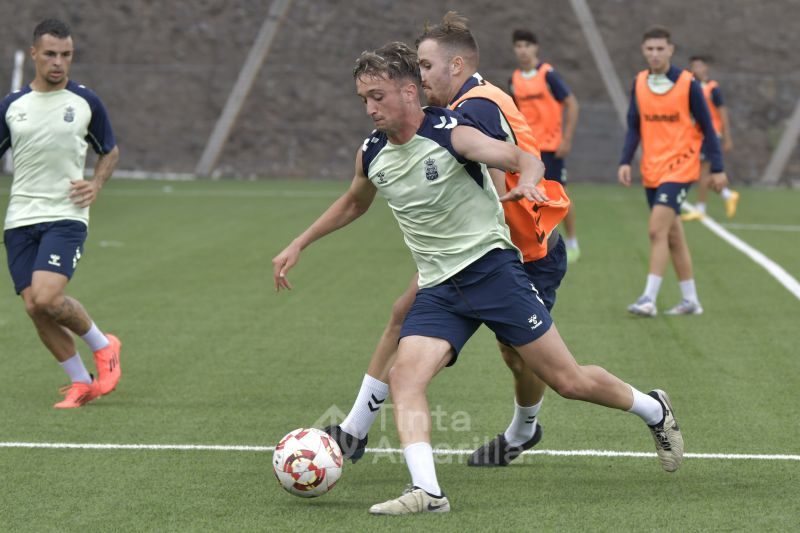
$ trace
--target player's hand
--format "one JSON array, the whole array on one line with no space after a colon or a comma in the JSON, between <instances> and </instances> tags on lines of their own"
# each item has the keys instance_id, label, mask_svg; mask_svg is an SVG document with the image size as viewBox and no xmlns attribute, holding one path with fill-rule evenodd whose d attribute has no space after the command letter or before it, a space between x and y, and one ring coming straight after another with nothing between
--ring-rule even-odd
<instances>
[{"instance_id":1,"label":"player's hand","mask_svg":"<svg viewBox=\"0 0 800 533\"><path fill-rule=\"evenodd\" d=\"M720 192L724 187L728 185L728 180L725 172L721 172L717 173L711 173L711 181L710 185L712 189L716 192Z\"/></svg>"},{"instance_id":2,"label":"player's hand","mask_svg":"<svg viewBox=\"0 0 800 533\"><path fill-rule=\"evenodd\" d=\"M566 157L570 153L571 149L571 141L564 138L562 140L555 152L555 157L560 159Z\"/></svg>"},{"instance_id":3,"label":"player's hand","mask_svg":"<svg viewBox=\"0 0 800 533\"><path fill-rule=\"evenodd\" d=\"M723 152L727 153L731 151L733 148L733 144L732 140L728 137L723 138L723 144L722 146Z\"/></svg>"},{"instance_id":4,"label":"player's hand","mask_svg":"<svg viewBox=\"0 0 800 533\"><path fill-rule=\"evenodd\" d=\"M524 184L520 184L510 190L505 194L499 197L500 202L517 201L524 198L532 202L537 202L541 203L549 201L549 199L541 188L540 189L533 184L526 183Z\"/></svg>"},{"instance_id":5,"label":"player's hand","mask_svg":"<svg viewBox=\"0 0 800 533\"><path fill-rule=\"evenodd\" d=\"M272 259L275 288L276 292L282 289L292 290L292 285L286 277L287 272L298 262L301 250L294 242Z\"/></svg>"},{"instance_id":6,"label":"player's hand","mask_svg":"<svg viewBox=\"0 0 800 533\"><path fill-rule=\"evenodd\" d=\"M618 179L619 183L627 187L631 185L631 165L620 165L618 169Z\"/></svg>"},{"instance_id":7,"label":"player's hand","mask_svg":"<svg viewBox=\"0 0 800 533\"><path fill-rule=\"evenodd\" d=\"M81 208L89 207L96 199L99 191L99 188L94 180L71 180L69 198L74 204Z\"/></svg>"}]
</instances>

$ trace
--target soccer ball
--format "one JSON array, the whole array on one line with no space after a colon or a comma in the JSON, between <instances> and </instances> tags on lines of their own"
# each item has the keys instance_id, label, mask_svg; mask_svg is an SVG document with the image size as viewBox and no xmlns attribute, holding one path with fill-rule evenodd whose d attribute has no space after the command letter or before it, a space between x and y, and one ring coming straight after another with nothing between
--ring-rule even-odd
<instances>
[{"instance_id":1,"label":"soccer ball","mask_svg":"<svg viewBox=\"0 0 800 533\"><path fill-rule=\"evenodd\" d=\"M273 456L273 469L280 486L293 495L306 498L318 497L332 489L341 475L343 458L340 448L333 438L323 431L315 428L302 428L292 431L282 438L276 447Z\"/></svg>"}]
</instances>

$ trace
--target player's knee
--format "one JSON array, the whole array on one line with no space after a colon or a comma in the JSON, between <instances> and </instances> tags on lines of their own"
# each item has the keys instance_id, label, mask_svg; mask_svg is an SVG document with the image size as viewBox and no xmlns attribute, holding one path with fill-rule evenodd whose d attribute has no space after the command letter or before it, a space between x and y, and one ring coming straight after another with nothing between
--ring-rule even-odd
<instances>
[{"instance_id":1,"label":"player's knee","mask_svg":"<svg viewBox=\"0 0 800 533\"><path fill-rule=\"evenodd\" d=\"M388 376L388 382L391 394L394 399L408 392L415 387L412 371L404 365L400 364L401 365L394 365L390 370Z\"/></svg>"},{"instance_id":2,"label":"player's knee","mask_svg":"<svg viewBox=\"0 0 800 533\"><path fill-rule=\"evenodd\" d=\"M26 310L30 316L51 316L55 313L57 296L51 294L39 292L34 292L32 296L28 302L26 302Z\"/></svg>"},{"instance_id":3,"label":"player's knee","mask_svg":"<svg viewBox=\"0 0 800 533\"><path fill-rule=\"evenodd\" d=\"M32 299L26 299L24 303L25 307L26 313L32 318L36 316L36 308L34 304Z\"/></svg>"},{"instance_id":4,"label":"player's knee","mask_svg":"<svg viewBox=\"0 0 800 533\"><path fill-rule=\"evenodd\" d=\"M569 376L558 376L554 383L550 383L549 386L558 394L566 399L579 400L585 398L585 387L582 380Z\"/></svg>"},{"instance_id":5,"label":"player's knee","mask_svg":"<svg viewBox=\"0 0 800 533\"><path fill-rule=\"evenodd\" d=\"M507 366L515 376L519 376L527 369L527 365L517 352L510 347L504 345L500 345L500 351L503 359Z\"/></svg>"},{"instance_id":6,"label":"player's knee","mask_svg":"<svg viewBox=\"0 0 800 533\"><path fill-rule=\"evenodd\" d=\"M666 235L662 230L654 228L650 228L648 232L649 239L651 243L654 243L663 241L666 239Z\"/></svg>"}]
</instances>

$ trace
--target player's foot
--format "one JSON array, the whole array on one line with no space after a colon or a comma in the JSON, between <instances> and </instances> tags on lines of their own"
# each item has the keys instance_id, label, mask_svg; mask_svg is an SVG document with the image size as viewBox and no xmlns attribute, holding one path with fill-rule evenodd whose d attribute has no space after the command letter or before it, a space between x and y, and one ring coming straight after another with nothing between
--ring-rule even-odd
<instances>
[{"instance_id":1,"label":"player's foot","mask_svg":"<svg viewBox=\"0 0 800 533\"><path fill-rule=\"evenodd\" d=\"M649 427L655 441L656 445L657 454L663 468L669 472L675 472L680 466L682 461L684 450L683 438L678 425L675 419L669 396L662 390L656 389L647 393L661 403L664 411L664 418L661 423Z\"/></svg>"},{"instance_id":2,"label":"player's foot","mask_svg":"<svg viewBox=\"0 0 800 533\"><path fill-rule=\"evenodd\" d=\"M121 341L115 336L111 334L105 334L109 341L109 345L95 352L94 353L95 364L98 372L98 378L101 394L104 395L108 394L115 389L121 376L120 359Z\"/></svg>"},{"instance_id":3,"label":"player's foot","mask_svg":"<svg viewBox=\"0 0 800 533\"><path fill-rule=\"evenodd\" d=\"M669 315L673 316L678 315L699 315L703 313L703 309L699 302L694 302L683 298L680 303L665 312L665 315Z\"/></svg>"},{"instance_id":4,"label":"player's foot","mask_svg":"<svg viewBox=\"0 0 800 533\"><path fill-rule=\"evenodd\" d=\"M681 221L695 221L704 219L704 214L698 211L691 211L681 214Z\"/></svg>"},{"instance_id":5,"label":"player's foot","mask_svg":"<svg viewBox=\"0 0 800 533\"><path fill-rule=\"evenodd\" d=\"M88 384L76 382L59 390L59 392L65 396L64 400L53 405L54 408L63 409L77 408L95 399L101 395L99 383L92 375L92 383Z\"/></svg>"},{"instance_id":6,"label":"player's foot","mask_svg":"<svg viewBox=\"0 0 800 533\"><path fill-rule=\"evenodd\" d=\"M576 262L580 257L581 253L579 247L576 246L572 247L566 247L567 261L568 264L572 264Z\"/></svg>"},{"instance_id":7,"label":"player's foot","mask_svg":"<svg viewBox=\"0 0 800 533\"><path fill-rule=\"evenodd\" d=\"M440 496L433 496L422 489L414 486L408 486L404 491L400 497L381 503L373 505L369 511L373 515L399 515L431 512L432 513L441 513L450 511L450 505L447 497L443 494Z\"/></svg>"},{"instance_id":8,"label":"player's foot","mask_svg":"<svg viewBox=\"0 0 800 533\"><path fill-rule=\"evenodd\" d=\"M726 213L727 218L731 219L735 216L737 209L739 199L740 195L737 191L731 191L730 196L726 199L725 203Z\"/></svg>"},{"instance_id":9,"label":"player's foot","mask_svg":"<svg viewBox=\"0 0 800 533\"><path fill-rule=\"evenodd\" d=\"M642 296L635 302L627 307L627 311L638 316L649 317L655 317L657 314L657 310L655 304L652 299L646 296Z\"/></svg>"},{"instance_id":10,"label":"player's foot","mask_svg":"<svg viewBox=\"0 0 800 533\"><path fill-rule=\"evenodd\" d=\"M533 436L527 441L519 446L510 446L507 441L503 432L488 443L475 450L468 460L468 466L482 466L487 467L506 466L520 455L524 451L529 449L536 445L541 439L542 435L542 426L537 422L536 428Z\"/></svg>"},{"instance_id":11,"label":"player's foot","mask_svg":"<svg viewBox=\"0 0 800 533\"><path fill-rule=\"evenodd\" d=\"M327 433L336 441L340 448L344 457L350 459L354 463L358 461L364 454L368 439L368 435L362 439L358 439L354 436L346 432L338 425L331 425L322 429Z\"/></svg>"}]
</instances>

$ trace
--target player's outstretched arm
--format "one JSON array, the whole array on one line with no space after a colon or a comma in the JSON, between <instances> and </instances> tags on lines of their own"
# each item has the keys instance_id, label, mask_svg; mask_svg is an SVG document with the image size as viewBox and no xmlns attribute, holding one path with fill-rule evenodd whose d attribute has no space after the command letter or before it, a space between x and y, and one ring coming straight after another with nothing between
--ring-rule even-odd
<instances>
[{"instance_id":1,"label":"player's outstretched arm","mask_svg":"<svg viewBox=\"0 0 800 533\"><path fill-rule=\"evenodd\" d=\"M361 154L360 148L356 157L356 168L355 175L349 189L338 199L312 224L272 260L274 280L276 291L283 289L291 290L292 286L285 275L298 262L300 254L311 243L348 224L362 215L366 212L374 199L377 190L363 173Z\"/></svg>"},{"instance_id":2,"label":"player's outstretched arm","mask_svg":"<svg viewBox=\"0 0 800 533\"><path fill-rule=\"evenodd\" d=\"M456 126L451 135L451 142L455 151L471 161L483 163L490 167L502 168L512 172L519 172L520 178L517 186L510 190L500 197L500 201L513 201L525 198L534 202L546 202L548 199L542 190L536 188L536 184L541 180L544 174L544 165L537 157L507 142L497 140L485 135L477 129L467 126Z\"/></svg>"},{"instance_id":3,"label":"player's outstretched arm","mask_svg":"<svg viewBox=\"0 0 800 533\"><path fill-rule=\"evenodd\" d=\"M100 155L95 166L93 179L89 180L75 180L71 181L69 197L71 201L81 208L89 207L96 200L99 193L102 188L111 176L116 166L119 159L119 150L117 145L112 150L105 154Z\"/></svg>"}]
</instances>

